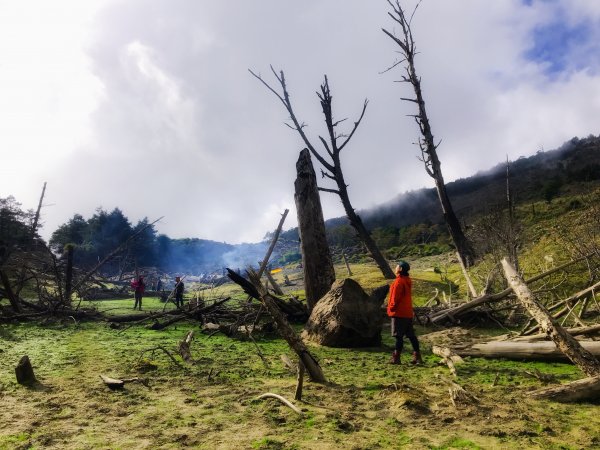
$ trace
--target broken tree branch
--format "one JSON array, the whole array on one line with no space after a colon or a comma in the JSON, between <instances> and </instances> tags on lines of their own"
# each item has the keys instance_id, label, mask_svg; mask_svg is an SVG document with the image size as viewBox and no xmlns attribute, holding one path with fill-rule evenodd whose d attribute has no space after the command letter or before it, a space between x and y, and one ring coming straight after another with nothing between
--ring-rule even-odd
<instances>
[{"instance_id":1,"label":"broken tree branch","mask_svg":"<svg viewBox=\"0 0 600 450\"><path fill-rule=\"evenodd\" d=\"M273 398L278 400L287 406L295 412L300 415L303 415L302 411L285 398L277 394L271 393L266 393L261 395L255 400L261 400L265 398Z\"/></svg>"},{"instance_id":2,"label":"broken tree branch","mask_svg":"<svg viewBox=\"0 0 600 450\"><path fill-rule=\"evenodd\" d=\"M559 349L588 376L595 376L600 375L600 362L576 340L561 327L550 315L546 308L539 304L527 286L505 257L501 262L504 270L505 276L520 302L538 323L543 331L549 335Z\"/></svg>"}]
</instances>

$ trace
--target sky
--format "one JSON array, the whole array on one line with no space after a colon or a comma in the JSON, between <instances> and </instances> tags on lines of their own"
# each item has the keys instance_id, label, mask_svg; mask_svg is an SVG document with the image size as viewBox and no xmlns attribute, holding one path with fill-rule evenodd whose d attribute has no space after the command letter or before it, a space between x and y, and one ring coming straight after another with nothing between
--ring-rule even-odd
<instances>
[{"instance_id":1,"label":"sky","mask_svg":"<svg viewBox=\"0 0 600 450\"><path fill-rule=\"evenodd\" d=\"M410 86L399 82L402 68L384 72L398 57L396 46L380 29L396 30L385 0L224 0L0 0L0 197L13 196L27 209L36 208L44 181L48 183L42 213L44 238L76 214L89 218L99 206L109 211L118 206L132 222L163 217L156 230L173 238L193 237L233 243L258 241L275 228L285 208L290 210L284 229L296 226L293 185L296 159L304 146L297 133L285 126L289 116L279 101L247 71L251 69L276 86L269 67L284 71L295 112L316 149L320 148L319 135L327 136L316 93L326 73L333 95L334 115L348 132L367 98L369 102L364 119L340 157L352 204L358 210L374 207L405 191L434 186L418 158L418 127L408 115L414 113L413 105L399 99L411 96ZM468 176L504 161L558 147L569 138L600 134L600 1L590 0L423 0L411 22L418 52L416 63L423 90L446 181ZM321 194L325 218L343 216L341 201L331 193ZM412 12L415 0L402 0L402 6ZM322 179L322 187L333 187Z\"/></svg>"}]
</instances>

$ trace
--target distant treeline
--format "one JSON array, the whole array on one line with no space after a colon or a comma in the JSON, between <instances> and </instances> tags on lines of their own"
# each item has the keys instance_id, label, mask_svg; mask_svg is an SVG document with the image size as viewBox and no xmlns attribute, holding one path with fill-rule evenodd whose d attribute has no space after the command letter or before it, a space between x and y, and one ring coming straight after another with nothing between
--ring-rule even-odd
<instances>
[{"instance_id":1,"label":"distant treeline","mask_svg":"<svg viewBox=\"0 0 600 450\"><path fill-rule=\"evenodd\" d=\"M99 207L92 217L86 220L83 216L76 214L66 223L60 226L51 236L50 245L56 253L61 254L67 244L75 244L74 262L77 267L91 267L133 235L139 232L123 252L104 265L102 272L111 275L140 268L154 267L162 271L187 273L209 272L220 268L227 263L225 256L235 252L235 247L229 244L201 239L172 239L163 234L158 235L153 225L148 226L148 219L144 219L133 225L120 209L116 208L109 212Z\"/></svg>"}]
</instances>

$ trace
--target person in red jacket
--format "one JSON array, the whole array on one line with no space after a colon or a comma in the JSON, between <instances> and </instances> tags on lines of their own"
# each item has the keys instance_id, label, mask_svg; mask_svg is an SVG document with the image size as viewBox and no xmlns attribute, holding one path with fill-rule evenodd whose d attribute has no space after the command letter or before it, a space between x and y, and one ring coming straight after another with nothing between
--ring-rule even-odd
<instances>
[{"instance_id":1,"label":"person in red jacket","mask_svg":"<svg viewBox=\"0 0 600 450\"><path fill-rule=\"evenodd\" d=\"M397 277L390 287L387 313L391 320L391 325L392 335L396 340L395 348L390 361L391 364L399 364L403 345L404 335L410 340L413 350L413 364L422 364L419 343L414 331L413 322L414 313L412 303L412 281L409 275L410 266L406 261L401 261L395 270Z\"/></svg>"},{"instance_id":2,"label":"person in red jacket","mask_svg":"<svg viewBox=\"0 0 600 450\"><path fill-rule=\"evenodd\" d=\"M142 297L145 291L145 285L143 276L139 276L138 281L132 279L131 286L134 290L134 296L135 300L134 309L135 309L139 306L139 310L143 309L142 308Z\"/></svg>"}]
</instances>

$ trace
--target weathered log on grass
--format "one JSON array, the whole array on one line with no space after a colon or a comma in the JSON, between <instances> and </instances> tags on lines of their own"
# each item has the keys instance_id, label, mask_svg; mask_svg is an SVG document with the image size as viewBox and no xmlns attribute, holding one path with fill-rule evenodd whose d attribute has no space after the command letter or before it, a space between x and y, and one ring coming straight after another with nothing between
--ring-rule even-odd
<instances>
[{"instance_id":1,"label":"weathered log on grass","mask_svg":"<svg viewBox=\"0 0 600 450\"><path fill-rule=\"evenodd\" d=\"M580 345L579 341L575 340L571 335L566 332L550 314L546 308L537 301L527 286L508 261L504 257L502 264L506 278L522 305L538 323L542 331L548 334L558 348L563 353L588 376L596 376L600 375L600 363L596 357Z\"/></svg>"},{"instance_id":2,"label":"weathered log on grass","mask_svg":"<svg viewBox=\"0 0 600 450\"><path fill-rule=\"evenodd\" d=\"M538 390L535 391L530 394L533 399L546 399L564 403L588 400L595 400L600 399L600 376L586 378L562 385Z\"/></svg>"},{"instance_id":3,"label":"weathered log on grass","mask_svg":"<svg viewBox=\"0 0 600 450\"><path fill-rule=\"evenodd\" d=\"M600 324L599 324L582 327L566 328L565 330L572 336L581 336L595 334L600 333ZM499 338L500 339L510 340L512 342L531 342L544 340L549 339L548 335L544 333L539 333L539 334L524 336L518 336L510 339L506 334Z\"/></svg>"},{"instance_id":4,"label":"weathered log on grass","mask_svg":"<svg viewBox=\"0 0 600 450\"><path fill-rule=\"evenodd\" d=\"M459 347L452 347L452 351L461 356L470 356L488 358L501 358L521 360L569 361L569 358L561 351L557 347L554 342L549 341L543 342L523 342L501 341L491 341L493 342L482 343L463 348ZM596 356L600 356L600 341L579 341L579 344L589 353Z\"/></svg>"},{"instance_id":5,"label":"weathered log on grass","mask_svg":"<svg viewBox=\"0 0 600 450\"><path fill-rule=\"evenodd\" d=\"M303 415L302 411L282 396L277 394L271 393L265 393L256 398L256 400L261 400L267 398L273 398L278 400L282 403L287 406L291 409L298 414L302 416Z\"/></svg>"},{"instance_id":6,"label":"weathered log on grass","mask_svg":"<svg viewBox=\"0 0 600 450\"><path fill-rule=\"evenodd\" d=\"M135 313L123 315L107 317L106 320L110 322L117 323L124 323L142 321L149 319L161 317L167 315L172 314L171 312L164 314L159 314L161 315L151 313L150 311L146 313Z\"/></svg>"},{"instance_id":7,"label":"weathered log on grass","mask_svg":"<svg viewBox=\"0 0 600 450\"><path fill-rule=\"evenodd\" d=\"M37 382L31 363L28 356L24 355L20 360L18 364L15 368L15 373L18 384L29 386Z\"/></svg>"}]
</instances>

